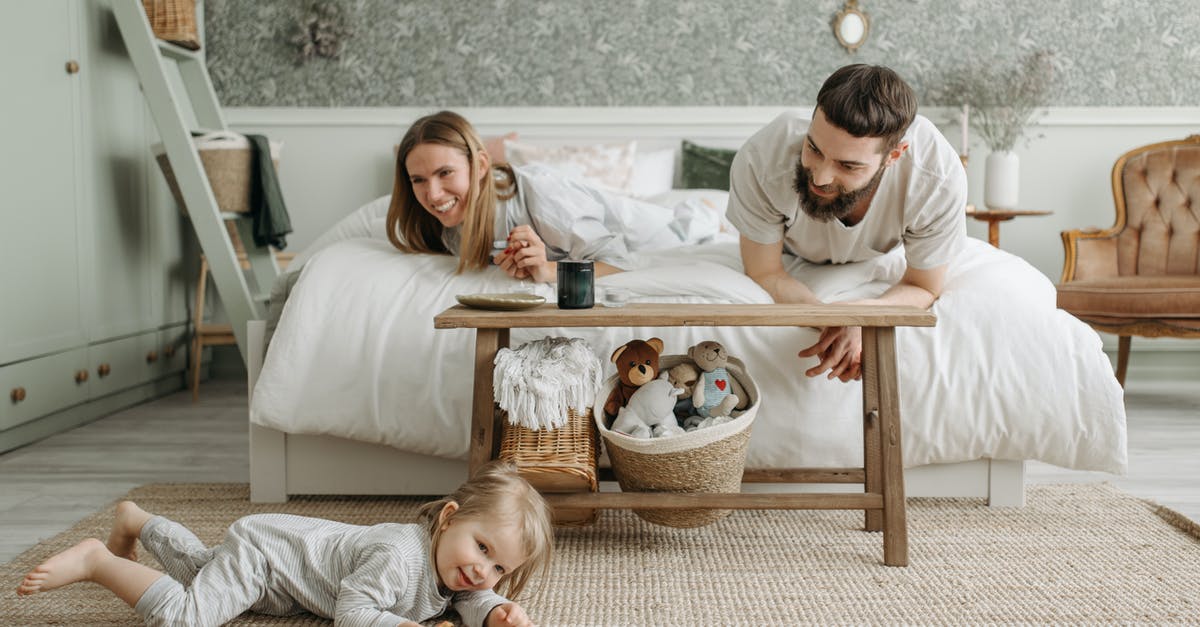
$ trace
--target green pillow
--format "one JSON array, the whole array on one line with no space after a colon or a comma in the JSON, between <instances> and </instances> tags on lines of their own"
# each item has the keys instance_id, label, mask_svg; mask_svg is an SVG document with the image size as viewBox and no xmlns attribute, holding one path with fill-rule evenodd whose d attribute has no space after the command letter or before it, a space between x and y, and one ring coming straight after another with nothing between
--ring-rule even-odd
<instances>
[{"instance_id":1,"label":"green pillow","mask_svg":"<svg viewBox=\"0 0 1200 627\"><path fill-rule=\"evenodd\" d=\"M686 189L716 189L728 191L730 186L729 172L736 150L701 146L685 140L682 143L682 154L681 167L682 187Z\"/></svg>"}]
</instances>

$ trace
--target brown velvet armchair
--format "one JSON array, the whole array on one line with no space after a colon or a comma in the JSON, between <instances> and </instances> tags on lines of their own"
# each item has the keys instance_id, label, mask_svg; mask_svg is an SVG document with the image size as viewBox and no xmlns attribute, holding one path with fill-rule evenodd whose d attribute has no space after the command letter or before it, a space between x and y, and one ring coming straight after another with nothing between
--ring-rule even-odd
<instances>
[{"instance_id":1,"label":"brown velvet armchair","mask_svg":"<svg viewBox=\"0 0 1200 627\"><path fill-rule=\"evenodd\" d=\"M1107 230L1087 229L1062 232L1065 254L1064 269L1058 289L1058 306L1091 325L1095 329L1120 336L1116 377L1123 387L1128 363L1131 336L1154 337L1200 337L1200 134L1183 140L1167 141L1137 148L1121 156L1113 167L1112 180L1116 217L1114 225Z\"/></svg>"}]
</instances>

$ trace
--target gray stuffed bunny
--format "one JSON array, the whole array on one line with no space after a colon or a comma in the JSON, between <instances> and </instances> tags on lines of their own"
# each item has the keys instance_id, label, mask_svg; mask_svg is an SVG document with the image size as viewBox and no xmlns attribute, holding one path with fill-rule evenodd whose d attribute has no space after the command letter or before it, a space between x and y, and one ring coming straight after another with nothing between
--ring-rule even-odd
<instances>
[{"instance_id":1,"label":"gray stuffed bunny","mask_svg":"<svg viewBox=\"0 0 1200 627\"><path fill-rule=\"evenodd\" d=\"M669 373L663 372L659 377L640 386L630 398L626 406L619 409L617 416L612 425L611 430L641 438L666 437L684 432L677 421L673 412L677 397L685 391L681 388L675 387L669 380Z\"/></svg>"}]
</instances>

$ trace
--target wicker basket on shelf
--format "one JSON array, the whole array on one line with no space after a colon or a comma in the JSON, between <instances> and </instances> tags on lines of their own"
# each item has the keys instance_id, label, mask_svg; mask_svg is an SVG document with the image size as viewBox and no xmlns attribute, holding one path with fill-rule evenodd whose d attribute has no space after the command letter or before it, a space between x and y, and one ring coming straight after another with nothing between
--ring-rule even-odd
<instances>
[{"instance_id":1,"label":"wicker basket on shelf","mask_svg":"<svg viewBox=\"0 0 1200 627\"><path fill-rule=\"evenodd\" d=\"M192 50L199 50L201 46L199 39L196 17L195 0L141 0L154 35L158 38Z\"/></svg>"},{"instance_id":2,"label":"wicker basket on shelf","mask_svg":"<svg viewBox=\"0 0 1200 627\"><path fill-rule=\"evenodd\" d=\"M255 177L253 152L250 142L245 136L228 131L216 131L191 139L195 145L215 199L221 211L231 213L247 213L251 211L252 183ZM166 179L169 188L183 213L187 215L188 211L164 147L161 143L152 147L156 160ZM281 143L273 140L269 142L273 161L278 171Z\"/></svg>"},{"instance_id":3,"label":"wicker basket on shelf","mask_svg":"<svg viewBox=\"0 0 1200 627\"><path fill-rule=\"evenodd\" d=\"M739 359L729 358L729 372L740 382L750 399L750 404L734 421L666 438L638 438L610 430L608 421L604 419L602 405L617 381L615 374L608 379L596 399L600 406L595 420L598 432L603 439L615 475L623 492L739 493L752 426L760 403L759 390ZM646 521L666 526L686 528L706 525L728 516L730 509L634 509L634 513ZM681 355L665 355L660 358L660 366L664 371L678 364L686 357Z\"/></svg>"},{"instance_id":4,"label":"wicker basket on shelf","mask_svg":"<svg viewBox=\"0 0 1200 627\"><path fill-rule=\"evenodd\" d=\"M596 492L598 488L597 464L598 458L598 441L591 410L587 408L582 414L569 408L567 424L560 428L536 430L510 423L506 415L503 419L499 459L514 463L522 477L542 493ZM555 509L554 524L566 526L583 526L595 523L599 510L590 509Z\"/></svg>"}]
</instances>

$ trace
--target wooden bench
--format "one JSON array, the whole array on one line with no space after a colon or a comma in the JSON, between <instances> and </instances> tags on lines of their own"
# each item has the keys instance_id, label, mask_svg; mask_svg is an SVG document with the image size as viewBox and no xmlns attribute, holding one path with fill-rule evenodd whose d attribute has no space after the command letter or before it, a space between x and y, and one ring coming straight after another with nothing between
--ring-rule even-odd
<instances>
[{"instance_id":1,"label":"wooden bench","mask_svg":"<svg viewBox=\"0 0 1200 627\"><path fill-rule=\"evenodd\" d=\"M803 327L862 326L862 338L864 466L860 468L797 468L747 469L742 479L747 482L778 483L863 483L864 493L733 493L729 494L635 493L586 493L545 496L552 507L569 508L665 509L706 507L729 509L863 509L866 531L883 531L884 563L890 566L907 566L907 537L895 342L895 326L935 326L936 316L918 308L838 305L660 304L635 304L620 308L563 310L549 304L525 311L492 311L453 306L434 318L435 329L472 328L476 330L473 405L469 463L470 473L498 453L501 415L495 404L493 389L494 360L499 348L508 346L511 328L714 326L788 326ZM795 376L805 376L797 363Z\"/></svg>"}]
</instances>

